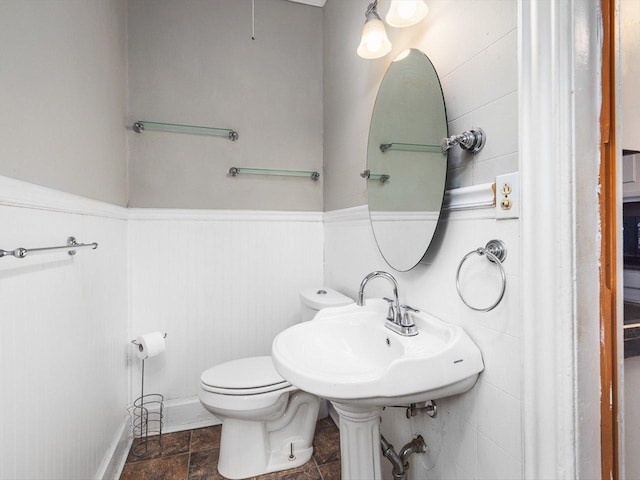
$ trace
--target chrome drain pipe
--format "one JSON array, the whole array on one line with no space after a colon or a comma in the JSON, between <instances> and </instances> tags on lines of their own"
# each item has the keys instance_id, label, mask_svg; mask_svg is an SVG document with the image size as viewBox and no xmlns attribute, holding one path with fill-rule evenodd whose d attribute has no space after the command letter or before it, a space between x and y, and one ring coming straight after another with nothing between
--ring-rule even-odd
<instances>
[{"instance_id":1,"label":"chrome drain pipe","mask_svg":"<svg viewBox=\"0 0 640 480\"><path fill-rule=\"evenodd\" d=\"M385 457L392 463L393 467L393 472L394 480L406 480L407 476L404 463L401 459L399 455L394 450L392 445L388 443L381 433L380 437L382 452ZM408 467L408 463L406 466Z\"/></svg>"},{"instance_id":2,"label":"chrome drain pipe","mask_svg":"<svg viewBox=\"0 0 640 480\"><path fill-rule=\"evenodd\" d=\"M399 455L395 451L392 445L388 443L381 433L380 437L382 453L393 465L393 474L394 480L407 480L407 471L409 467L408 458L412 453L421 453L426 452L426 445L422 436L419 435L403 447Z\"/></svg>"}]
</instances>

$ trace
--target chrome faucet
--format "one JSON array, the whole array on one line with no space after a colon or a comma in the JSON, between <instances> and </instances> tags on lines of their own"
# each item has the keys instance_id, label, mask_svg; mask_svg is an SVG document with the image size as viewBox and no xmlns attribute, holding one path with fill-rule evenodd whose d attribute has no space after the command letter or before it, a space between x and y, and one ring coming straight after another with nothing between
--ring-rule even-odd
<instances>
[{"instance_id":1,"label":"chrome faucet","mask_svg":"<svg viewBox=\"0 0 640 480\"><path fill-rule=\"evenodd\" d=\"M374 271L367 275L362 281L359 290L357 301L357 306L364 306L364 290L369 281L379 277L384 278L391 282L393 287L393 299L384 298L389 304L389 310L388 308L386 327L403 336L413 336L418 334L417 328L413 322L408 312L415 312L419 311L408 306L399 304L398 287L397 281L390 273L382 271Z\"/></svg>"}]
</instances>

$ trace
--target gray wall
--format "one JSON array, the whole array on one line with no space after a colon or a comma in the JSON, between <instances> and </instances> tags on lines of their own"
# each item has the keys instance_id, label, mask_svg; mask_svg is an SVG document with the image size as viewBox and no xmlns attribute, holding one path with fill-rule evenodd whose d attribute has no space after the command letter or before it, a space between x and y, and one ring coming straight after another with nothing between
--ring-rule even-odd
<instances>
[{"instance_id":1,"label":"gray wall","mask_svg":"<svg viewBox=\"0 0 640 480\"><path fill-rule=\"evenodd\" d=\"M286 168L322 171L322 123L323 119L322 88L323 12L320 8L278 0L256 0L256 40L251 40L251 0L130 0L128 14L130 121L143 120L232 128L239 132L240 138L236 143L223 138L152 132L141 135L129 132L130 154L130 207L292 210L322 210L322 180L314 182L306 178L288 178L245 175L233 178L226 175L230 167Z\"/></svg>"},{"instance_id":2,"label":"gray wall","mask_svg":"<svg viewBox=\"0 0 640 480\"><path fill-rule=\"evenodd\" d=\"M126 205L127 193L126 137L124 128L126 104L126 8L124 0L93 1L71 0L60 1L50 0L29 1L17 0L1 0L0 5L0 128L3 136L0 145L0 175L6 176L120 205Z\"/></svg>"},{"instance_id":3,"label":"gray wall","mask_svg":"<svg viewBox=\"0 0 640 480\"><path fill-rule=\"evenodd\" d=\"M324 72L324 164L325 176L324 209L328 211L365 204L367 200L366 193L366 183L359 175L366 167L367 141L370 118L378 87L385 70L391 60L386 58L381 60L366 60L357 56L356 52L365 18L368 0L355 0L343 1L329 0L324 8L325 21Z\"/></svg>"}]
</instances>

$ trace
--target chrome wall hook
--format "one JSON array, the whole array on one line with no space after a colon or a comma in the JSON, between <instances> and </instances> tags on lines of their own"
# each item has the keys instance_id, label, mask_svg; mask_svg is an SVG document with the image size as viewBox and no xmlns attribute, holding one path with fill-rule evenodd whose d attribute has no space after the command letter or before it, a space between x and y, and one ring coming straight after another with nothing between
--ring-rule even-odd
<instances>
[{"instance_id":1,"label":"chrome wall hook","mask_svg":"<svg viewBox=\"0 0 640 480\"><path fill-rule=\"evenodd\" d=\"M454 146L459 145L463 150L467 150L474 154L481 150L483 148L486 141L486 136L484 132L481 128L473 128L460 134L445 138L441 142L442 153L446 152Z\"/></svg>"}]
</instances>

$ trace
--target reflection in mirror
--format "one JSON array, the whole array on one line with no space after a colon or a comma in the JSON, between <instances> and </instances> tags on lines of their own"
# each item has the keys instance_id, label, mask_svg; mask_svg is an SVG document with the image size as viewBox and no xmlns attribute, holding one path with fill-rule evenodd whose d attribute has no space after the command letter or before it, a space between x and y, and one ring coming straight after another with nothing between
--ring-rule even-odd
<instances>
[{"instance_id":1,"label":"reflection in mirror","mask_svg":"<svg viewBox=\"0 0 640 480\"><path fill-rule=\"evenodd\" d=\"M380 251L387 263L397 271L407 271L414 267L425 254L434 235L443 202L447 170L447 155L442 153L440 141L448 135L445 105L439 80L431 61L422 53L414 48L401 54L388 68L378 92L371 121L367 157L367 171L363 172L363 177L367 178L368 206L373 231Z\"/></svg>"}]
</instances>

